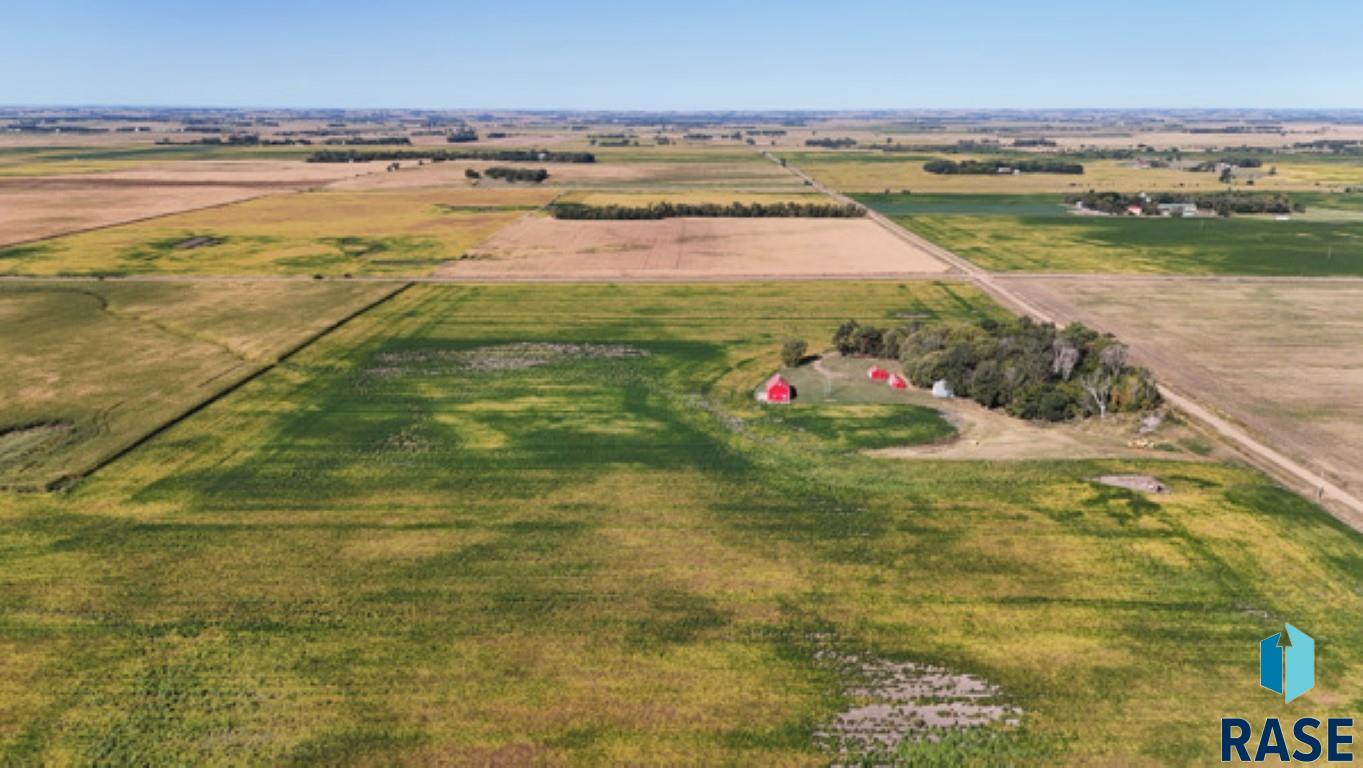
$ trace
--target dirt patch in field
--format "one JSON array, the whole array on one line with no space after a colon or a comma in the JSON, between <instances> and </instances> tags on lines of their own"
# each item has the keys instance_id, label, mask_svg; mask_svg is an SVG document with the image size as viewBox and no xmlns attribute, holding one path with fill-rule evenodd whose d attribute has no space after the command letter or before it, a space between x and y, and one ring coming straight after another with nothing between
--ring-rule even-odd
<instances>
[{"instance_id":1,"label":"dirt patch in field","mask_svg":"<svg viewBox=\"0 0 1363 768\"><path fill-rule=\"evenodd\" d=\"M59 445L74 432L74 425L68 422L53 421L29 424L0 429L0 467L16 468L22 465L31 457L53 449Z\"/></svg>"},{"instance_id":2,"label":"dirt patch in field","mask_svg":"<svg viewBox=\"0 0 1363 768\"><path fill-rule=\"evenodd\" d=\"M1021 710L1005 701L1001 689L977 677L930 665L895 662L873 657L822 650L815 655L818 662L834 664L851 682L844 693L854 704L815 734L816 742L840 763L858 765L874 756L891 754L905 740L937 740L945 733L994 725L1014 728L1020 723Z\"/></svg>"},{"instance_id":3,"label":"dirt patch in field","mask_svg":"<svg viewBox=\"0 0 1363 768\"><path fill-rule=\"evenodd\" d=\"M1134 474L1121 474L1119 475L1103 475L1093 478L1093 482L1104 485L1148 493L1168 493L1168 488L1154 476Z\"/></svg>"},{"instance_id":4,"label":"dirt patch in field","mask_svg":"<svg viewBox=\"0 0 1363 768\"><path fill-rule=\"evenodd\" d=\"M668 278L828 276L892 276L945 273L947 265L902 241L868 219L773 219L679 218L651 221L567 221L532 215L500 231L469 253L469 258L443 267L436 274L442 277L557 279L586 278Z\"/></svg>"},{"instance_id":5,"label":"dirt patch in field","mask_svg":"<svg viewBox=\"0 0 1363 768\"><path fill-rule=\"evenodd\" d=\"M627 345L525 342L455 350L427 350L377 353L374 358L377 365L365 370L367 374L382 378L405 375L442 375L454 367L482 372L520 370L578 359L610 359L647 357L648 351Z\"/></svg>"}]
</instances>

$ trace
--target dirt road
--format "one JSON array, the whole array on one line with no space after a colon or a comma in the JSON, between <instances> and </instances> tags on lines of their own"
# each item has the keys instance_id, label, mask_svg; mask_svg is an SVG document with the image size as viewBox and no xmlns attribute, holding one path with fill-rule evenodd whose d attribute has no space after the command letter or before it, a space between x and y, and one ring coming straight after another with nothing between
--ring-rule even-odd
<instances>
[{"instance_id":1,"label":"dirt road","mask_svg":"<svg viewBox=\"0 0 1363 768\"><path fill-rule=\"evenodd\" d=\"M1198 400L1195 392L1175 389L1164 381L1169 378L1157 354L1136 345L1131 351L1150 367L1161 381L1160 392L1169 403L1214 431L1238 449L1248 461L1308 498L1318 502L1343 522L1363 532L1363 501L1337 484L1322 478L1308 466L1306 460L1291 457L1272 447ZM906 229L876 211L868 211L868 217L922 251L940 259L1005 306L1043 321L1063 324L1079 318L1066 315L1059 306L1042 306L1006 284L1008 278L1001 278ZM851 198L825 186L801 170L763 152L764 156L784 167L814 189L842 202L855 203Z\"/></svg>"}]
</instances>

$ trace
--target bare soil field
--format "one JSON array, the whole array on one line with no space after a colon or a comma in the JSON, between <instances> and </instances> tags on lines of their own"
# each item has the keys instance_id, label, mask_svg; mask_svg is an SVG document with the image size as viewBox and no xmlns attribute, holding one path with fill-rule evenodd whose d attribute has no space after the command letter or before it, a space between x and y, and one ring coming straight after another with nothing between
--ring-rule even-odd
<instances>
[{"instance_id":1,"label":"bare soil field","mask_svg":"<svg viewBox=\"0 0 1363 768\"><path fill-rule=\"evenodd\" d=\"M1062 316L1092 322L1131 342L1142 362L1152 368L1160 378L1184 390L1199 393L1201 400L1264 438L1273 447L1320 471L1325 478L1355 492L1363 489L1363 349L1357 330L1363 323L1363 286L1356 282L1272 280L1226 281L1094 277L1081 279L1009 278L1008 285Z\"/></svg>"},{"instance_id":2,"label":"bare soil field","mask_svg":"<svg viewBox=\"0 0 1363 768\"><path fill-rule=\"evenodd\" d=\"M435 276L526 279L612 278L807 277L891 276L911 274L943 274L948 266L900 240L869 220L680 218L646 221L563 221L544 216L528 216L494 234L462 259L439 269Z\"/></svg>"}]
</instances>

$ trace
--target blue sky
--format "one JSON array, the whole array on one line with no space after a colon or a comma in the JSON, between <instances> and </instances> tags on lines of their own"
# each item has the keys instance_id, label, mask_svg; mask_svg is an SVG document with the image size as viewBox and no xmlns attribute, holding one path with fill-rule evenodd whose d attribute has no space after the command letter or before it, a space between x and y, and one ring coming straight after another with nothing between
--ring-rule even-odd
<instances>
[{"instance_id":1,"label":"blue sky","mask_svg":"<svg viewBox=\"0 0 1363 768\"><path fill-rule=\"evenodd\" d=\"M0 0L0 104L106 104L341 107L685 109L1052 107L1363 107L1363 1L1144 2L756 2L699 0L611 2L425 2L414 0L383 2L261 2Z\"/></svg>"}]
</instances>

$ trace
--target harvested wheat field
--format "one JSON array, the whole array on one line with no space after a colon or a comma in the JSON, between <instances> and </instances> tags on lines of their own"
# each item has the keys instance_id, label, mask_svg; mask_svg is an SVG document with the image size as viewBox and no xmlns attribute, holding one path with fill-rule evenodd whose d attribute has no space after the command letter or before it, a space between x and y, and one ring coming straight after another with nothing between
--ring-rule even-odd
<instances>
[{"instance_id":1,"label":"harvested wheat field","mask_svg":"<svg viewBox=\"0 0 1363 768\"><path fill-rule=\"evenodd\" d=\"M1008 284L1063 316L1091 323L1126 339L1160 378L1183 389L1202 394L1204 401L1266 439L1272 446L1302 462L1328 479L1354 491L1363 490L1363 354L1356 329L1363 323L1363 283L1351 281L1121 279L1096 277L1080 279L1010 279Z\"/></svg>"},{"instance_id":2,"label":"harvested wheat field","mask_svg":"<svg viewBox=\"0 0 1363 768\"><path fill-rule=\"evenodd\" d=\"M567 221L531 215L496 233L461 260L442 267L436 274L442 277L538 279L613 278L810 277L893 276L913 274L941 274L949 269L944 263L902 241L871 221L840 219L677 218L646 221Z\"/></svg>"}]
</instances>

